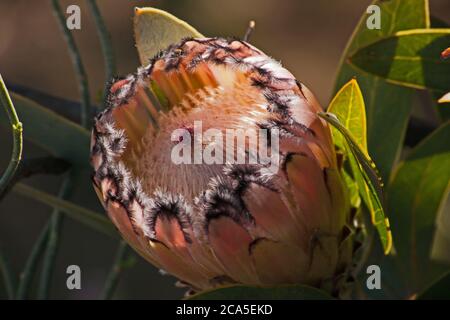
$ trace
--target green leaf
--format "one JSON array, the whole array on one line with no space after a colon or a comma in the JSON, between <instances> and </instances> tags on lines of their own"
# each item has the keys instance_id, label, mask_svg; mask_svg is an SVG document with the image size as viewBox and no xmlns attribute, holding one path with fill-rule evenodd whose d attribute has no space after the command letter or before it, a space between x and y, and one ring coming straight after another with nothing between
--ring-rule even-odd
<instances>
[{"instance_id":1,"label":"green leaf","mask_svg":"<svg viewBox=\"0 0 450 320\"><path fill-rule=\"evenodd\" d=\"M362 93L356 80L352 79L340 89L331 102L327 111L336 115L344 127L347 128L352 135L356 142L363 152L367 154L366 120L365 108ZM333 134L334 141L336 145L342 148L344 147L344 138L339 134ZM332 128L332 130L338 130L333 128Z\"/></svg>"},{"instance_id":2,"label":"green leaf","mask_svg":"<svg viewBox=\"0 0 450 320\"><path fill-rule=\"evenodd\" d=\"M349 58L351 63L355 66L367 72L384 78L389 82L413 88L425 89L428 88L432 90L441 91L448 89L448 85L450 82L450 61L441 59L440 53L447 47L450 42L450 29L416 29L412 30L402 31L396 33L392 36L369 45L360 49Z\"/></svg>"},{"instance_id":3,"label":"green leaf","mask_svg":"<svg viewBox=\"0 0 450 320\"><path fill-rule=\"evenodd\" d=\"M358 143L347 128L342 125L340 120L333 113L322 113L317 114L338 130L345 140L348 147L348 155L353 174L361 195L370 212L372 221L378 232L385 254L390 252L392 245L392 237L389 225L389 221L384 212L382 186L375 165L364 150L361 149Z\"/></svg>"},{"instance_id":4,"label":"green leaf","mask_svg":"<svg viewBox=\"0 0 450 320\"><path fill-rule=\"evenodd\" d=\"M341 122L351 133L362 150L367 154L366 124L366 120L364 102L360 89L356 80L352 79L340 89L331 102L327 111L336 115ZM350 198L352 206L356 208L360 207L360 199L358 182L353 179L345 170L343 170L345 182L350 192ZM345 139L336 128L332 127L333 142L338 148L344 152L347 149Z\"/></svg>"},{"instance_id":5,"label":"green leaf","mask_svg":"<svg viewBox=\"0 0 450 320\"><path fill-rule=\"evenodd\" d=\"M57 157L64 159L75 166L84 167L89 167L89 152L90 134L86 129L46 108L29 99L15 93L11 93L11 98L24 126L25 130L23 131L24 139L32 142ZM0 117L0 124L6 126L8 123L6 117Z\"/></svg>"},{"instance_id":6,"label":"green leaf","mask_svg":"<svg viewBox=\"0 0 450 320\"><path fill-rule=\"evenodd\" d=\"M422 293L418 295L417 300L448 300L450 297L450 272L447 272L447 273L434 283Z\"/></svg>"},{"instance_id":7,"label":"green leaf","mask_svg":"<svg viewBox=\"0 0 450 320\"><path fill-rule=\"evenodd\" d=\"M269 300L328 300L332 299L329 295L322 291L313 287L297 285L283 286L269 288L265 287L234 286L217 289L197 294L188 298L190 300L250 300L260 299Z\"/></svg>"},{"instance_id":8,"label":"green leaf","mask_svg":"<svg viewBox=\"0 0 450 320\"><path fill-rule=\"evenodd\" d=\"M396 32L403 30L421 28L429 28L430 24L429 7L428 0L410 0L406 1L402 0L378 0L371 3L380 7L381 15L381 29L371 29L367 28L366 22L371 13L364 13L352 37L347 49L348 53L354 52L360 48L368 45L379 40L390 36Z\"/></svg>"},{"instance_id":9,"label":"green leaf","mask_svg":"<svg viewBox=\"0 0 450 320\"><path fill-rule=\"evenodd\" d=\"M367 28L366 23L369 14L364 13L352 36L342 57L341 64L335 84L335 93L351 79L356 77L360 86L366 103L367 123L368 147L384 181L388 181L393 167L399 156L406 130L408 119L411 111L413 90L412 89L389 84L382 79L359 71L347 63L347 58L360 48L385 38L400 30L430 27L428 0L389 0L385 1L378 0L372 2L381 8L381 30L371 30ZM381 131L383 139L379 139ZM390 141L384 144L383 141Z\"/></svg>"},{"instance_id":10,"label":"green leaf","mask_svg":"<svg viewBox=\"0 0 450 320\"><path fill-rule=\"evenodd\" d=\"M410 154L408 158L399 166L388 189L388 207L391 213L392 228L396 236L396 241L395 245L398 257L402 265L403 274L408 278L412 290L416 290L421 287L433 276L430 257L433 239L436 227L436 218L449 194L450 186L450 121L448 121L420 143Z\"/></svg>"},{"instance_id":11,"label":"green leaf","mask_svg":"<svg viewBox=\"0 0 450 320\"><path fill-rule=\"evenodd\" d=\"M71 218L84 224L98 231L118 239L118 235L114 226L110 221L101 214L92 211L86 208L77 205L69 201L63 200L57 197L41 191L22 183L17 183L13 189L13 191L37 201L43 203L59 210Z\"/></svg>"},{"instance_id":12,"label":"green leaf","mask_svg":"<svg viewBox=\"0 0 450 320\"><path fill-rule=\"evenodd\" d=\"M349 191L350 199L350 203L353 208L359 208L361 203L361 199L359 195L359 192L358 185L348 173L344 170L342 172L345 183Z\"/></svg>"},{"instance_id":13,"label":"green leaf","mask_svg":"<svg viewBox=\"0 0 450 320\"><path fill-rule=\"evenodd\" d=\"M186 37L195 37L200 38L204 36L187 23L164 11L148 7L150 8L135 8L134 25L134 32L136 44L140 60L142 65L146 65L159 51L165 49L171 45L178 42Z\"/></svg>"}]
</instances>

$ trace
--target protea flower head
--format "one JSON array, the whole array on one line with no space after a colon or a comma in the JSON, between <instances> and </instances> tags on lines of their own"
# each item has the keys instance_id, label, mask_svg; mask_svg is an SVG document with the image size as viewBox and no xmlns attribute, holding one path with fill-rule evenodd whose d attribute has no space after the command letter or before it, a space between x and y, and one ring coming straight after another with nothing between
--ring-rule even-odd
<instances>
[{"instance_id":1,"label":"protea flower head","mask_svg":"<svg viewBox=\"0 0 450 320\"><path fill-rule=\"evenodd\" d=\"M310 91L278 63L253 46L241 40L217 38L191 38L172 45L152 59L147 66L139 68L136 73L115 81L110 86L107 108L96 119L92 137L91 160L94 170L94 187L110 218L126 241L149 262L180 279L182 283L198 291L234 283L261 286L302 283L317 286L336 282L350 262L352 253L351 242L347 241L350 206L346 188L339 169L329 127L317 114L322 109ZM279 152L279 165L274 168L268 164L248 161L251 157L249 151L234 147L223 151L223 155L244 155L245 163L207 163L203 162L179 163L173 161L174 148L191 147L199 138L194 132L199 122L203 133L214 128L216 138L228 130L266 130L267 136L276 131L277 141L266 139L277 146L274 152ZM221 146L215 138L205 135L196 152L205 152L206 148ZM190 133L188 137L173 135L180 130ZM251 139L244 138L246 146L252 145Z\"/></svg>"}]
</instances>

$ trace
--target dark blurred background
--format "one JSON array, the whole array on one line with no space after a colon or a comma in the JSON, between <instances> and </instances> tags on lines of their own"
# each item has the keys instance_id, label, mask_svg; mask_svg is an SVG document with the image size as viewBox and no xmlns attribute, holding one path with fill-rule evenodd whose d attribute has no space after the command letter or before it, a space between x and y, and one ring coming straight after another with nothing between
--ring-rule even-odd
<instances>
[{"instance_id":1,"label":"dark blurred background","mask_svg":"<svg viewBox=\"0 0 450 320\"><path fill-rule=\"evenodd\" d=\"M166 10L187 21L204 34L210 36L243 36L250 19L256 20L256 29L251 39L252 43L282 63L300 80L313 90L323 105L327 105L332 93L333 83L341 54L355 26L371 0L316 0L312 1L288 0L229 0L149 1L97 0L98 4L111 34L118 65L118 73L122 75L133 72L139 64L133 40L132 25L133 7L138 6L152 6ZM78 88L66 46L52 13L49 1L11 0L0 0L0 71L7 85L17 84L27 86L57 96L73 100L78 100ZM52 298L73 299L94 299L98 297L113 259L117 243L66 217L63 224L62 236L52 289ZM8 255L16 274L22 269L30 250L49 216L52 209L10 192L0 203L0 244ZM134 268L123 273L115 298L165 299L182 297L183 291L174 287L175 278L160 275L155 268L138 257ZM73 31L89 77L89 84L93 103L98 104L104 82L103 58L93 21L85 1L60 1L64 9L71 4L78 4L82 9L81 30ZM87 172L72 200L98 211L103 212L89 181ZM82 272L82 290L66 290L66 267L71 264L80 265ZM0 127L0 172L4 170L10 157L11 143L11 133ZM26 182L55 194L61 181L61 177L43 176L30 178ZM430 0L431 12L443 21L450 21L450 0ZM25 142L24 157L28 158L46 154L41 150ZM7 116L0 110L1 117ZM5 296L0 290L0 298Z\"/></svg>"}]
</instances>

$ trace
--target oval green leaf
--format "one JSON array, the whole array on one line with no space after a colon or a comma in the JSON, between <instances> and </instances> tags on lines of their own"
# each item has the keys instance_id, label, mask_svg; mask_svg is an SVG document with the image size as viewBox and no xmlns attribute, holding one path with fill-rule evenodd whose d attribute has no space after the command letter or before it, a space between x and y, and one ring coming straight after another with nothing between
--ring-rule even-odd
<instances>
[{"instance_id":1,"label":"oval green leaf","mask_svg":"<svg viewBox=\"0 0 450 320\"><path fill-rule=\"evenodd\" d=\"M448 121L420 143L417 147L413 149L409 156L398 168L388 189L388 207L391 213L392 228L396 236L395 244L398 258L401 264L404 276L408 279L411 289L416 290L420 288L436 275L432 273L430 254L436 228L436 218L442 209L449 194L450 186L450 121Z\"/></svg>"},{"instance_id":2,"label":"oval green leaf","mask_svg":"<svg viewBox=\"0 0 450 320\"><path fill-rule=\"evenodd\" d=\"M359 86L356 80L352 79L340 89L331 102L327 111L334 114L345 128L351 133L354 139L363 152L367 154L366 120L364 100ZM336 145L342 148L343 146L343 137L335 132L333 135L334 141ZM332 128L333 131L338 129Z\"/></svg>"},{"instance_id":3,"label":"oval green leaf","mask_svg":"<svg viewBox=\"0 0 450 320\"><path fill-rule=\"evenodd\" d=\"M136 44L140 60L142 65L146 65L159 51L164 49L186 37L202 37L204 36L186 22L181 20L167 12L157 9L148 7L146 8L135 8L134 25L134 32Z\"/></svg>"},{"instance_id":4,"label":"oval green leaf","mask_svg":"<svg viewBox=\"0 0 450 320\"><path fill-rule=\"evenodd\" d=\"M429 12L429 0L376 0L371 2L380 8L381 24L381 29L371 29L367 28L367 20L374 13L364 12L347 46L346 54L351 54L363 47L380 40L388 37L399 31L411 29L424 28L429 28L431 24Z\"/></svg>"},{"instance_id":5,"label":"oval green leaf","mask_svg":"<svg viewBox=\"0 0 450 320\"><path fill-rule=\"evenodd\" d=\"M392 36L369 45L360 49L349 58L351 64L363 71L370 73L383 78L392 83L414 88L442 91L447 89L450 82L450 60L445 60L441 59L441 52L447 47L450 42L450 29L415 29L413 30L401 31L396 33Z\"/></svg>"}]
</instances>

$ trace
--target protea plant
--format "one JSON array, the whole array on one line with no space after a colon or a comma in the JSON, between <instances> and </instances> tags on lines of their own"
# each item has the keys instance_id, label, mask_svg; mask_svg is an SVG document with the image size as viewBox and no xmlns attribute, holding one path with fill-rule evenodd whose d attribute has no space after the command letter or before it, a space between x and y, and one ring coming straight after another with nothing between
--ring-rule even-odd
<instances>
[{"instance_id":1,"label":"protea plant","mask_svg":"<svg viewBox=\"0 0 450 320\"><path fill-rule=\"evenodd\" d=\"M95 189L111 219L127 242L146 259L157 267L179 278L181 283L196 291L232 284L263 286L291 284L307 284L337 292L348 277L353 248L351 233L351 210L347 187L343 181L329 127L317 114L323 110L310 90L277 62L247 42L236 39L212 38L186 38L162 51L134 74L112 81L105 111L96 118L92 135L91 162L95 170L93 180ZM244 163L225 161L221 163L175 163L171 157L174 147L181 144L195 144L197 137L192 133L195 123L201 123L202 133L213 128L224 135L227 130L266 130L268 135L277 131L278 145L279 163L275 171L265 163L249 162L249 151L235 146L222 152L244 158ZM180 129L188 130L192 139L174 139L173 133ZM200 149L193 152L205 152L204 140ZM253 143L244 137L247 146Z\"/></svg>"},{"instance_id":2,"label":"protea plant","mask_svg":"<svg viewBox=\"0 0 450 320\"><path fill-rule=\"evenodd\" d=\"M86 197L72 197L86 182L89 148L89 113L100 109L91 107L87 75L69 21L79 18L79 6L71 5L65 11L58 0L52 0L52 8L70 52L81 95L81 103L59 98L16 84L9 93L0 74L0 102L9 117L0 116L0 125L12 132L13 147L9 163L0 179L0 201L12 192L53 208L20 271L15 268L22 258L22 246L14 246L17 241L26 242L27 238L15 235L27 231L19 214L28 222L34 219L16 197L0 202L0 211L5 213L0 232L0 297L49 299L59 265L56 261L64 233L71 225L61 227L65 215L106 236L117 237L115 225L123 237L99 298L112 299L121 271L132 266L134 258L128 254L126 241L153 265L179 278L182 286L192 288L187 293L200 292L189 299L323 299L336 298L373 299L448 299L450 295L449 243L450 139L449 87L450 79L450 29L430 15L428 0L375 0L366 10L342 54L332 98L324 112L310 91L275 61L248 43L249 30L242 39L207 38L186 23L163 11L150 8L136 9L134 31L141 65L135 74L111 81L105 89L106 107L94 123L90 152L94 186L112 221L95 211ZM87 286L78 263L71 254L65 270L68 276L61 297L91 298L101 276ZM95 0L87 2L100 38L107 79L115 73L116 66L110 38ZM29 184L20 180L36 174L64 174L58 196L48 192L38 177ZM191 307L183 303L176 314L208 314L210 307ZM230 305L222 311L237 314L255 314L254 306ZM421 99L413 99L418 90L426 90ZM9 265L7 250L11 249L14 263ZM161 298L159 286L152 285L157 298ZM73 242L82 250L78 232ZM380 29L369 28L378 18ZM255 313L268 312L261 304ZM198 7L190 6L188 11L198 13ZM414 111L422 100L419 114Z\"/></svg>"}]
</instances>

